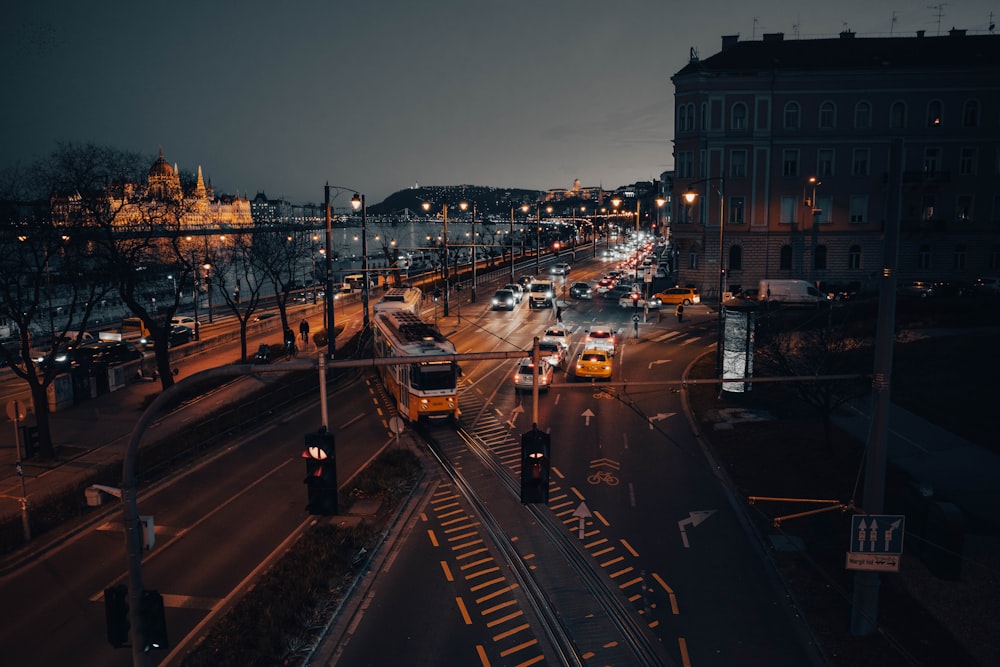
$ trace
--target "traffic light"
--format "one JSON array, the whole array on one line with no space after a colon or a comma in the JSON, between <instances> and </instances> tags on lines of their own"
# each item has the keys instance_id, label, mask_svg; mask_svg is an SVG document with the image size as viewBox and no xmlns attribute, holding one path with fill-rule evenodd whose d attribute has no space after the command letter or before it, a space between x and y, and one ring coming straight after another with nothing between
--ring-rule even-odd
<instances>
[{"instance_id":1,"label":"traffic light","mask_svg":"<svg viewBox=\"0 0 1000 667\"><path fill-rule=\"evenodd\" d=\"M129 620L128 589L124 584L120 584L105 589L104 593L107 633L108 642L116 649L127 645L129 641L130 624Z\"/></svg>"},{"instance_id":2,"label":"traffic light","mask_svg":"<svg viewBox=\"0 0 1000 667\"><path fill-rule=\"evenodd\" d=\"M316 515L334 515L338 513L338 494L334 435L326 431L326 427L321 427L318 431L305 434L305 449L302 454L302 458L306 459L306 475L304 482L307 486L307 512Z\"/></svg>"},{"instance_id":3,"label":"traffic light","mask_svg":"<svg viewBox=\"0 0 1000 667\"><path fill-rule=\"evenodd\" d=\"M547 503L549 498L550 458L550 435L537 429L537 425L521 436L521 502L525 504L530 503Z\"/></svg>"},{"instance_id":4,"label":"traffic light","mask_svg":"<svg viewBox=\"0 0 1000 667\"><path fill-rule=\"evenodd\" d=\"M144 651L157 650L164 650L169 647L167 635L164 602L161 594L154 590L144 590L141 597L140 608L142 631L141 633Z\"/></svg>"}]
</instances>

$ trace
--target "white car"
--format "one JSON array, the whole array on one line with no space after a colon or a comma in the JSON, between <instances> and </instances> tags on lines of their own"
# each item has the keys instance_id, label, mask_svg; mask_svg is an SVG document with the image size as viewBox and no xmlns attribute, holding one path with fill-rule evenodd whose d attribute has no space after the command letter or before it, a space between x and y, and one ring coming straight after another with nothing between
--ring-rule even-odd
<instances>
[{"instance_id":1,"label":"white car","mask_svg":"<svg viewBox=\"0 0 1000 667\"><path fill-rule=\"evenodd\" d=\"M534 367L531 357L519 360L513 379L515 391L524 390L532 390L534 385ZM554 372L552 367L544 360L540 362L538 377L538 386L540 390L547 390L553 380Z\"/></svg>"},{"instance_id":2,"label":"white car","mask_svg":"<svg viewBox=\"0 0 1000 667\"><path fill-rule=\"evenodd\" d=\"M566 328L561 326L554 326L548 328L540 340L540 342L547 343L555 343L560 345L565 350L567 350L569 346L569 334Z\"/></svg>"},{"instance_id":3,"label":"white car","mask_svg":"<svg viewBox=\"0 0 1000 667\"><path fill-rule=\"evenodd\" d=\"M541 359L546 362L552 367L557 369L561 368L565 356L567 352L563 345L559 343L550 341L540 341L539 346L539 351Z\"/></svg>"},{"instance_id":4,"label":"white car","mask_svg":"<svg viewBox=\"0 0 1000 667\"><path fill-rule=\"evenodd\" d=\"M614 356L616 343L616 334L612 328L605 326L592 326L588 331L584 346L585 349L598 349L607 352L610 356Z\"/></svg>"},{"instance_id":5,"label":"white car","mask_svg":"<svg viewBox=\"0 0 1000 667\"><path fill-rule=\"evenodd\" d=\"M564 276L569 274L571 270L571 265L565 262L561 262L556 264L552 266L550 270L551 274L556 275L562 275Z\"/></svg>"},{"instance_id":6,"label":"white car","mask_svg":"<svg viewBox=\"0 0 1000 667\"><path fill-rule=\"evenodd\" d=\"M190 328L194 328L196 321L195 317L187 316L175 316L171 318L171 326L185 326Z\"/></svg>"}]
</instances>

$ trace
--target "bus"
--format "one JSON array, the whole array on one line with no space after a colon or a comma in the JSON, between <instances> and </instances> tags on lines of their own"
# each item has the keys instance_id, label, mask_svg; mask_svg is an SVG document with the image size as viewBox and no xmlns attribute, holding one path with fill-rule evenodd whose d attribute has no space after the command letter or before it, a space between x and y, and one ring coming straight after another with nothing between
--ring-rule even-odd
<instances>
[{"instance_id":1,"label":"bus","mask_svg":"<svg viewBox=\"0 0 1000 667\"><path fill-rule=\"evenodd\" d=\"M451 359L434 359L435 356L456 354L456 348L436 327L420 319L419 315L401 308L384 308L375 311L373 322L373 353L376 358L389 359L396 357L426 357L426 360L380 366L378 368L385 390L391 395L400 415L411 422L458 419L459 413L457 391L457 379L460 373L458 364Z\"/></svg>"}]
</instances>

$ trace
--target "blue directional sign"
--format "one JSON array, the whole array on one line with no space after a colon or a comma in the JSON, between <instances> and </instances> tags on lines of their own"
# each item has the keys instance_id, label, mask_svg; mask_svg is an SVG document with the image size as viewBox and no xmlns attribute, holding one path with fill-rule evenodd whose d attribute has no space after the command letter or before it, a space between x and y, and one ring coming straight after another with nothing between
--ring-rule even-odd
<instances>
[{"instance_id":1,"label":"blue directional sign","mask_svg":"<svg viewBox=\"0 0 1000 667\"><path fill-rule=\"evenodd\" d=\"M886 554L901 555L903 551L905 516L901 515L871 515L857 514L852 517L852 534L849 552L853 554Z\"/></svg>"}]
</instances>

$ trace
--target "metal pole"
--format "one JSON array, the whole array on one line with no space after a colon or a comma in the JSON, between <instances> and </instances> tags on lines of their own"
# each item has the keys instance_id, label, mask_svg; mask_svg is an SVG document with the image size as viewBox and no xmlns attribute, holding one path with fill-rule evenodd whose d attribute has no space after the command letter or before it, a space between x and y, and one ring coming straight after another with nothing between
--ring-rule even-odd
<instances>
[{"instance_id":1,"label":"metal pole","mask_svg":"<svg viewBox=\"0 0 1000 667\"><path fill-rule=\"evenodd\" d=\"M443 317L448 317L450 312L449 305L449 295L450 291L449 276L448 251L447 203L443 204L443 244L444 256L443 267L444 289Z\"/></svg>"},{"instance_id":2,"label":"metal pole","mask_svg":"<svg viewBox=\"0 0 1000 667\"><path fill-rule=\"evenodd\" d=\"M510 214L510 231L508 241L510 256L510 282L513 284L515 280L515 263L514 256L513 235L514 231L515 209L512 204Z\"/></svg>"},{"instance_id":3,"label":"metal pole","mask_svg":"<svg viewBox=\"0 0 1000 667\"><path fill-rule=\"evenodd\" d=\"M367 330L370 324L369 313L369 290L370 284L368 258L366 227L367 223L365 194L360 194L361 201L362 223L362 272L363 276L362 291L363 321L363 330Z\"/></svg>"},{"instance_id":4,"label":"metal pole","mask_svg":"<svg viewBox=\"0 0 1000 667\"><path fill-rule=\"evenodd\" d=\"M477 271L476 254L476 235L475 226L476 212L477 208L475 203L473 203L473 212L471 225L472 247L472 276L471 299L472 304L476 302Z\"/></svg>"},{"instance_id":5,"label":"metal pole","mask_svg":"<svg viewBox=\"0 0 1000 667\"><path fill-rule=\"evenodd\" d=\"M193 304L194 330L194 336L195 340L200 340L200 326L198 314L198 303L200 296L199 290L200 286L198 278L199 267L195 263L195 255L193 251L191 253L191 261L193 272L194 297Z\"/></svg>"},{"instance_id":6,"label":"metal pole","mask_svg":"<svg viewBox=\"0 0 1000 667\"><path fill-rule=\"evenodd\" d=\"M335 335L334 300L332 280L332 227L331 216L330 187L328 182L324 187L325 217L325 283L324 288L325 310L327 325L327 356L331 359L335 358L336 348Z\"/></svg>"},{"instance_id":7,"label":"metal pole","mask_svg":"<svg viewBox=\"0 0 1000 667\"><path fill-rule=\"evenodd\" d=\"M536 235L535 258L535 272L536 276L540 275L540 219L541 207L540 202L536 204Z\"/></svg>"},{"instance_id":8,"label":"metal pole","mask_svg":"<svg viewBox=\"0 0 1000 667\"><path fill-rule=\"evenodd\" d=\"M718 187L720 203L719 234L719 283L718 292L719 304L717 318L717 359L716 370L718 379L722 379L723 369L724 335L724 316L723 295L725 275L723 242L724 236L724 194L723 181L721 176L718 180ZM720 391L724 385L720 385Z\"/></svg>"}]
</instances>

